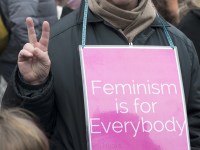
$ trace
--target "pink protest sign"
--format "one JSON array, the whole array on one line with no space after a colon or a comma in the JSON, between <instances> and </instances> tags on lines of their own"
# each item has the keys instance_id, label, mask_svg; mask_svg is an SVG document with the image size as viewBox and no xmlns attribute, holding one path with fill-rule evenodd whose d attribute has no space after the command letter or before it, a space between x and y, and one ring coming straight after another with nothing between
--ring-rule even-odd
<instances>
[{"instance_id":1,"label":"pink protest sign","mask_svg":"<svg viewBox=\"0 0 200 150\"><path fill-rule=\"evenodd\" d=\"M92 150L147 150L188 150L190 149L184 97L182 82L178 58L177 50L169 47L89 47L89 46L82 49L80 47L80 53L82 69L84 93L85 98L86 122L88 126L88 135L89 149Z\"/></svg>"}]
</instances>

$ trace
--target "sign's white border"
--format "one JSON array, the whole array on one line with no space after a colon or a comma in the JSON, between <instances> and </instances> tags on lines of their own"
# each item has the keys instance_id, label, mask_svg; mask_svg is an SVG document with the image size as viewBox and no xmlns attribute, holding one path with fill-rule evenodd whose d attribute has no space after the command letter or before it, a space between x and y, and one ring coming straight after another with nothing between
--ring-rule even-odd
<instances>
[{"instance_id":1,"label":"sign's white border","mask_svg":"<svg viewBox=\"0 0 200 150\"><path fill-rule=\"evenodd\" d=\"M92 150L91 139L91 135L89 115L88 102L87 88L86 79L84 62L83 49L86 48L107 48L116 48L114 49L121 48L119 49L123 48L135 50L133 49L135 48L139 49L144 50L142 49L157 50L161 49L164 50L168 50L170 49L174 51L175 52L176 62L177 67L178 71L179 81L181 90L181 94L183 103L183 107L186 125L186 130L188 146L188 150L191 150L190 145L189 134L188 121L187 119L186 104L184 90L183 86L182 77L181 71L180 64L177 47L174 48L174 49L168 46L135 46L131 45L127 46L119 45L120 46L112 45L88 45L83 48L82 46L79 46L79 51L81 67L82 76L83 90L84 96L85 114L86 119L86 123L87 141L90 143L87 143L88 149L88 150Z\"/></svg>"}]
</instances>

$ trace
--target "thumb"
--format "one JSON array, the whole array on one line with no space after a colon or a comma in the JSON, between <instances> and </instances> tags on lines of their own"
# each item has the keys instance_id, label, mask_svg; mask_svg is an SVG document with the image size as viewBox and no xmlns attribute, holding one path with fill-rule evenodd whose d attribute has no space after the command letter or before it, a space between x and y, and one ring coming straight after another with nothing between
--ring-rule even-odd
<instances>
[{"instance_id":1,"label":"thumb","mask_svg":"<svg viewBox=\"0 0 200 150\"><path fill-rule=\"evenodd\" d=\"M34 51L34 53L33 53L35 57L36 59L37 57L37 60L41 62L41 63L45 65L49 65L50 67L50 60L48 55L48 51L43 51L38 48L35 48Z\"/></svg>"}]
</instances>

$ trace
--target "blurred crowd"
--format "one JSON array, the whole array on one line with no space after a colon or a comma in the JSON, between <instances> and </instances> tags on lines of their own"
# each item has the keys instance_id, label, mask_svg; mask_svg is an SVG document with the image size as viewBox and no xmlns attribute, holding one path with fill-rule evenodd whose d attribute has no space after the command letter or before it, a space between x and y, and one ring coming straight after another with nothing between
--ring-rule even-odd
<instances>
[{"instance_id":1,"label":"blurred crowd","mask_svg":"<svg viewBox=\"0 0 200 150\"><path fill-rule=\"evenodd\" d=\"M2 98L8 82L16 65L19 51L21 50L24 44L28 42L27 30L25 20L28 17L32 17L34 21L37 37L41 36L41 29L43 21L48 21L52 27L58 20L75 10L78 9L81 3L81 0L48 0L44 1L40 0L36 1L18 0L0 0L0 14L1 20L6 29L8 33L8 40L5 47L0 50L0 102ZM192 40L196 49L198 57L200 58L200 29L199 31L200 23L200 0L152 0L153 3L158 12L158 14L170 23L180 29L191 40ZM2 116L2 118L9 117L10 114L13 115L13 112L4 112L4 114L0 116L0 120ZM44 145L48 148L45 144L46 140L44 135L42 134L36 129L42 136L44 141ZM15 115L13 116L20 120L21 115ZM0 30L4 30L1 26ZM1 125L0 130L1 132Z\"/></svg>"},{"instance_id":2,"label":"blurred crowd","mask_svg":"<svg viewBox=\"0 0 200 150\"><path fill-rule=\"evenodd\" d=\"M0 50L0 100L1 100L6 87L6 83L9 79L16 64L18 53L22 47L28 40L26 27L24 22L26 17L33 17L35 24L37 37L39 37L43 20L46 20L52 25L60 19L71 12L76 9L80 7L81 0L56 0L40 1L35 1L24 3L23 4L23 0L18 1L8 2L5 0L0 0L0 11L2 20L9 34L9 40L5 48ZM196 29L199 24L200 10L200 0L152 0L153 3L159 14L166 20L170 23L177 27L185 33L194 43L196 47L198 55L200 50L199 42L197 37L199 34ZM39 9L36 9L36 7L39 3ZM190 24L187 23L190 21ZM194 25L195 27L191 26Z\"/></svg>"}]
</instances>

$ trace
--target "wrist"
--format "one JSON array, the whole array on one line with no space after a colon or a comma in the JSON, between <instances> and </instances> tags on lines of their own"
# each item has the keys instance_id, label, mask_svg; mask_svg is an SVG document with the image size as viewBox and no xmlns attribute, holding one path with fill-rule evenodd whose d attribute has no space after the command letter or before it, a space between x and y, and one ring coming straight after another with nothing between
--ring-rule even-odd
<instances>
[{"instance_id":1,"label":"wrist","mask_svg":"<svg viewBox=\"0 0 200 150\"><path fill-rule=\"evenodd\" d=\"M33 85L39 85L44 84L48 79L48 75L47 77L40 79L36 81L27 82L28 84Z\"/></svg>"},{"instance_id":2,"label":"wrist","mask_svg":"<svg viewBox=\"0 0 200 150\"><path fill-rule=\"evenodd\" d=\"M18 71L18 75L21 81L26 84L29 85L38 86L43 84L46 83L49 77L49 75L45 77L37 79L39 78L36 79L38 80L34 80L30 81L29 80L24 78L22 74L19 72Z\"/></svg>"}]
</instances>

